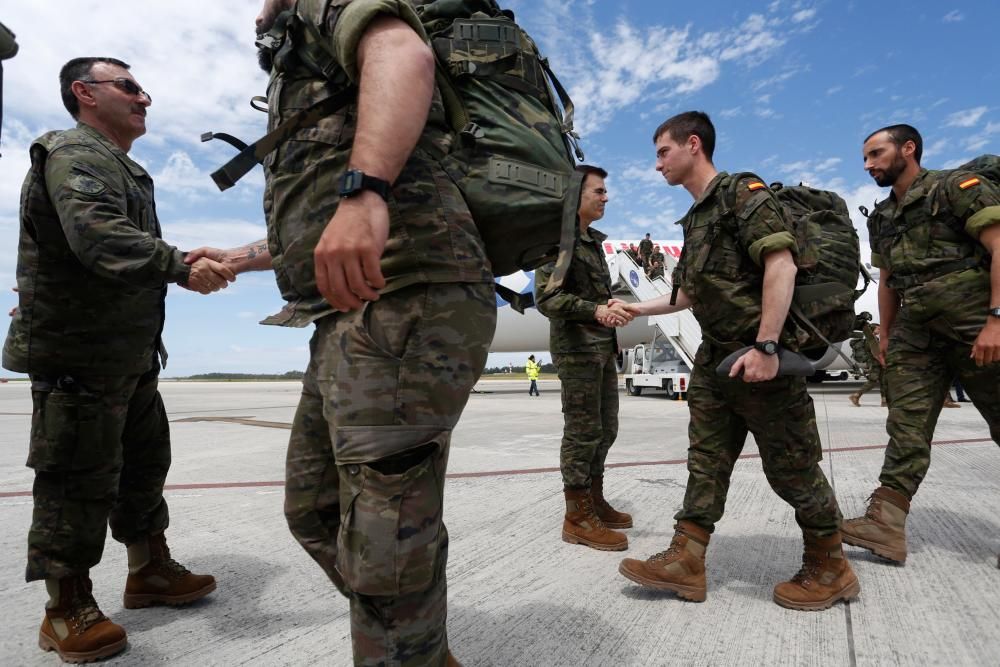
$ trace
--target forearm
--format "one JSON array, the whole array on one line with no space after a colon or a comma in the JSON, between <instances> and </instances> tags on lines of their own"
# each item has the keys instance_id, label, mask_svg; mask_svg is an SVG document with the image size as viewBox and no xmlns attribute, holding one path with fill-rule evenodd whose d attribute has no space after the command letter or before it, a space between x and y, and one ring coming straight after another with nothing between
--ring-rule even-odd
<instances>
[{"instance_id":1,"label":"forearm","mask_svg":"<svg viewBox=\"0 0 1000 667\"><path fill-rule=\"evenodd\" d=\"M788 314L794 292L794 282L797 269L790 251L782 250L770 253L764 257L764 273L762 291L762 314L757 336L757 340L778 340Z\"/></svg>"},{"instance_id":2,"label":"forearm","mask_svg":"<svg viewBox=\"0 0 1000 667\"><path fill-rule=\"evenodd\" d=\"M887 337L892 328L899 309L899 297L897 291L888 285L888 280L891 274L887 269L880 269L880 281L878 287L878 306L880 321L881 334L882 338Z\"/></svg>"},{"instance_id":3,"label":"forearm","mask_svg":"<svg viewBox=\"0 0 1000 667\"><path fill-rule=\"evenodd\" d=\"M557 290L548 294L542 294L540 298L536 298L536 307L542 314L551 319L574 320L593 320L597 309L600 304L583 299L571 293Z\"/></svg>"},{"instance_id":4,"label":"forearm","mask_svg":"<svg viewBox=\"0 0 1000 667\"><path fill-rule=\"evenodd\" d=\"M634 304L637 307L639 316L669 314L681 311L691 307L691 301L683 290L678 290L675 303L671 304L671 297L668 295L663 295L654 299Z\"/></svg>"},{"instance_id":5,"label":"forearm","mask_svg":"<svg viewBox=\"0 0 1000 667\"><path fill-rule=\"evenodd\" d=\"M273 269L272 258L265 238L243 246L223 251L221 261L231 268L237 274L253 271L261 271Z\"/></svg>"},{"instance_id":6,"label":"forearm","mask_svg":"<svg viewBox=\"0 0 1000 667\"><path fill-rule=\"evenodd\" d=\"M353 167L390 182L395 181L420 137L426 122L433 93L434 77L434 58L429 46L403 21L390 17L381 17L373 21L359 44L358 61L360 70L357 129L350 162Z\"/></svg>"}]
</instances>

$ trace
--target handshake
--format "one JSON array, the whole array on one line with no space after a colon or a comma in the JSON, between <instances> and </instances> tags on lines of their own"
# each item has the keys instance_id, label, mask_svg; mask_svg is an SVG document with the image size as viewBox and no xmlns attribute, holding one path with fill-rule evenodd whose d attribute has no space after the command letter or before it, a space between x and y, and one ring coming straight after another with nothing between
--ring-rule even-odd
<instances>
[{"instance_id":1,"label":"handshake","mask_svg":"<svg viewBox=\"0 0 1000 667\"><path fill-rule=\"evenodd\" d=\"M627 303L618 299L610 299L606 305L599 305L596 310L594 317L601 324L607 327L620 327L625 325L632 321L640 312L639 305Z\"/></svg>"},{"instance_id":2,"label":"handshake","mask_svg":"<svg viewBox=\"0 0 1000 667\"><path fill-rule=\"evenodd\" d=\"M203 294L209 294L227 288L229 283L236 281L236 275L233 270L224 263L225 258L222 251L212 248L203 247L186 253L184 262L192 267L186 284L181 285L186 289Z\"/></svg>"}]
</instances>

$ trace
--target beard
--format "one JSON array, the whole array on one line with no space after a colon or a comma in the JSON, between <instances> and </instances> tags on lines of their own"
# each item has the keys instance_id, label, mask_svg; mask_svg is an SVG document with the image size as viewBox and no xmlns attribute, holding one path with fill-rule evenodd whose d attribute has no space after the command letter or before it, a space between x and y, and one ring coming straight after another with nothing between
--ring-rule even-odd
<instances>
[{"instance_id":1,"label":"beard","mask_svg":"<svg viewBox=\"0 0 1000 667\"><path fill-rule=\"evenodd\" d=\"M266 73L270 74L273 66L273 53L270 49L262 48L258 48L257 57L259 67Z\"/></svg>"},{"instance_id":2,"label":"beard","mask_svg":"<svg viewBox=\"0 0 1000 667\"><path fill-rule=\"evenodd\" d=\"M906 162L904 158L897 153L890 167L879 176L872 175L877 185L881 187L888 187L893 185L906 168Z\"/></svg>"}]
</instances>

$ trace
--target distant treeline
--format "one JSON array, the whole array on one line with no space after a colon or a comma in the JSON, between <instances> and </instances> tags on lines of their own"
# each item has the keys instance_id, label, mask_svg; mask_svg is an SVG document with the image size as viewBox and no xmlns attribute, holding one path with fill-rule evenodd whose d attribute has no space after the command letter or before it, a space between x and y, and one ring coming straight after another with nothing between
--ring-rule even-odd
<instances>
[{"instance_id":1,"label":"distant treeline","mask_svg":"<svg viewBox=\"0 0 1000 667\"><path fill-rule=\"evenodd\" d=\"M523 365L519 366L514 365L512 368L507 366L501 367L492 367L484 370L484 375L503 374L525 375L525 368ZM541 364L540 373L556 373L556 368L554 364L550 363Z\"/></svg>"},{"instance_id":2,"label":"distant treeline","mask_svg":"<svg viewBox=\"0 0 1000 667\"><path fill-rule=\"evenodd\" d=\"M304 376L303 371L290 371L282 374L260 374L226 373L219 372L213 373L198 374L176 379L187 380L233 381L277 380L301 380Z\"/></svg>"}]
</instances>

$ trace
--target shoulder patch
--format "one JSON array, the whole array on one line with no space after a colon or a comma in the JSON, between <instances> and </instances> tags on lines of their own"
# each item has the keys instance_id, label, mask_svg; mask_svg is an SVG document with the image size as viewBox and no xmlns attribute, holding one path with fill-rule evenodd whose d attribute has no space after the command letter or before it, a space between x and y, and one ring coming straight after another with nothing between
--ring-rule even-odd
<instances>
[{"instance_id":1,"label":"shoulder patch","mask_svg":"<svg viewBox=\"0 0 1000 667\"><path fill-rule=\"evenodd\" d=\"M91 195L96 195L101 193L108 188L103 182L87 174L77 172L70 175L67 181L67 185L73 190L82 194Z\"/></svg>"},{"instance_id":2,"label":"shoulder patch","mask_svg":"<svg viewBox=\"0 0 1000 667\"><path fill-rule=\"evenodd\" d=\"M961 190L965 190L969 188L980 184L980 179L977 177L973 177L965 180L961 182L958 186Z\"/></svg>"},{"instance_id":3,"label":"shoulder patch","mask_svg":"<svg viewBox=\"0 0 1000 667\"><path fill-rule=\"evenodd\" d=\"M759 181L755 181L747 184L747 190L754 191L766 188L767 187L763 182Z\"/></svg>"}]
</instances>

